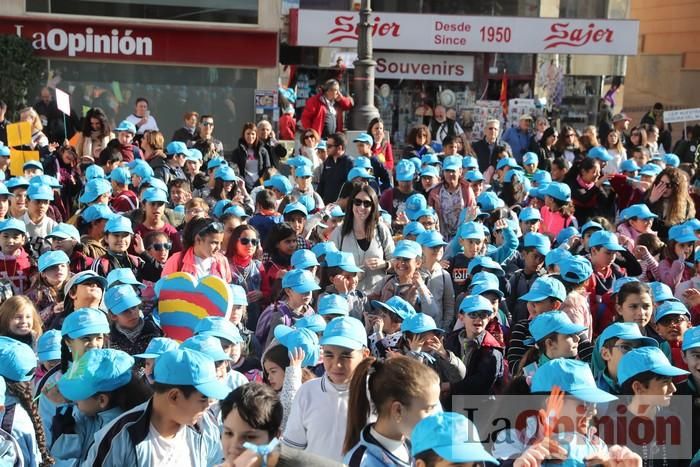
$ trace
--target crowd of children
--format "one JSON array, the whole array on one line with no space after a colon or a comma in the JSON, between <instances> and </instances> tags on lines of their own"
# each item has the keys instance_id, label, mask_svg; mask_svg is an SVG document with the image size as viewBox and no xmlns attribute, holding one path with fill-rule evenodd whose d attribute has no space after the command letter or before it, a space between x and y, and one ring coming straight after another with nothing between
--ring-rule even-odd
<instances>
[{"instance_id":1,"label":"crowd of children","mask_svg":"<svg viewBox=\"0 0 700 467\"><path fill-rule=\"evenodd\" d=\"M409 154L386 167L372 151L373 135L364 132L355 139L357 157L342 160L346 138L339 133L287 160L276 169L258 160L256 126L246 125L240 155L207 155L176 141L165 146L162 134L147 131L137 151L134 124L124 121L114 130L129 159L110 146L98 157L69 157L71 148L45 153L43 163L25 163L23 176L8 177L0 186L0 451L1 465L149 466L338 465L363 466L550 465L688 465L700 455L700 225L687 190L692 167L677 168L678 158L655 156L643 161L616 160L602 146L546 162L553 174L539 169L541 156L527 152L519 165L506 148L496 148L484 174L474 154L459 155L448 137L445 154ZM179 343L163 333L158 315L159 279L183 271L198 279L214 275L228 283L233 304L225 317L201 318L189 339ZM654 442L638 447L595 429L615 401L640 420L652 420L667 409L676 392L691 399L692 450L681 460ZM461 413L460 395L498 416L500 396L545 396L524 425L479 439L480 425ZM315 189L328 169L335 178L346 167L337 199L324 199ZM556 417L579 414L576 427L556 423ZM67 173L79 188L71 198L63 188ZM166 157L148 158L155 144ZM0 146L0 160L10 155Z\"/></svg>"}]
</instances>

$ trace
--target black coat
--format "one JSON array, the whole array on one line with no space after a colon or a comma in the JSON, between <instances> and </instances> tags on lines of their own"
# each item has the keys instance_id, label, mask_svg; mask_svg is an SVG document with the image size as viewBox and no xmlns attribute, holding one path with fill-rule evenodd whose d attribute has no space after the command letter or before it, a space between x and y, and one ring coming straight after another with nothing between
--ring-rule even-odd
<instances>
[{"instance_id":1,"label":"black coat","mask_svg":"<svg viewBox=\"0 0 700 467\"><path fill-rule=\"evenodd\" d=\"M247 149L244 142L241 138L237 147L233 151L230 157L229 162L232 166L236 168L240 177L245 179L245 169L247 158ZM259 142L254 149L254 153L255 157L258 162L258 177L262 177L265 170L266 170L271 166L270 157L263 144ZM246 188L249 192L256 185L249 185L246 181Z\"/></svg>"},{"instance_id":2,"label":"black coat","mask_svg":"<svg viewBox=\"0 0 700 467\"><path fill-rule=\"evenodd\" d=\"M512 155L512 150L510 146L507 142L501 140L497 140L491 149L485 139L482 139L474 143L472 147L476 155L480 171L483 173L491 166L496 166L495 155L494 153L497 147L501 146L507 148Z\"/></svg>"}]
</instances>

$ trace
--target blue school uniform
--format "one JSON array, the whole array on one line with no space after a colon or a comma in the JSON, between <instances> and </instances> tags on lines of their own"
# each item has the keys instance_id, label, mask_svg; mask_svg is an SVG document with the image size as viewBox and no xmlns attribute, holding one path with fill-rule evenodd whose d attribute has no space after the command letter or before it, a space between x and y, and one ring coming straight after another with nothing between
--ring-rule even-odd
<instances>
[{"instance_id":1,"label":"blue school uniform","mask_svg":"<svg viewBox=\"0 0 700 467\"><path fill-rule=\"evenodd\" d=\"M379 442L370 432L372 425L367 425L362 431L360 435L360 441L352 448L348 451L342 462L350 467L410 467L414 464L410 458L408 462L402 460L395 456L382 445ZM409 443L405 442L406 450L409 454L411 452Z\"/></svg>"},{"instance_id":2,"label":"blue school uniform","mask_svg":"<svg viewBox=\"0 0 700 467\"><path fill-rule=\"evenodd\" d=\"M2 424L17 442L24 460L24 465L28 467L37 466L41 463L41 456L36 439L35 430L30 417L26 410L19 403L19 398L7 393L6 397L4 410L0 412L0 417Z\"/></svg>"},{"instance_id":3,"label":"blue school uniform","mask_svg":"<svg viewBox=\"0 0 700 467\"><path fill-rule=\"evenodd\" d=\"M90 448L93 445L95 434L117 417L122 414L122 410L116 407L99 413L95 416L87 416L76 409L73 414L75 421L75 429L76 433L63 433L57 438L51 447L51 453L56 460L56 466L78 466L86 459Z\"/></svg>"},{"instance_id":4,"label":"blue school uniform","mask_svg":"<svg viewBox=\"0 0 700 467\"><path fill-rule=\"evenodd\" d=\"M25 465L24 463L22 454L19 446L17 442L11 434L0 428L0 465L11 467L21 467Z\"/></svg>"}]
</instances>

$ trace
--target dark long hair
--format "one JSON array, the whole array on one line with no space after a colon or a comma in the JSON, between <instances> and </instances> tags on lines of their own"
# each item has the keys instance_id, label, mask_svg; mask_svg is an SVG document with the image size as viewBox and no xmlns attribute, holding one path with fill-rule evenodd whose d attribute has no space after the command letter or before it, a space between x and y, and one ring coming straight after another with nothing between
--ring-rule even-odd
<instances>
[{"instance_id":1,"label":"dark long hair","mask_svg":"<svg viewBox=\"0 0 700 467\"><path fill-rule=\"evenodd\" d=\"M363 192L368 195L372 203L372 206L370 214L365 222L364 231L365 229L365 238L370 241L374 238L375 232L378 227L379 217L379 204L377 196L374 190L367 185L360 185L355 187L349 199L349 204L346 209L346 215L341 227L341 237L352 233L354 221L354 214L352 202L359 192Z\"/></svg>"},{"instance_id":2,"label":"dark long hair","mask_svg":"<svg viewBox=\"0 0 700 467\"><path fill-rule=\"evenodd\" d=\"M282 257L279 252L278 245L282 240L292 236L296 236L296 232L292 228L290 224L286 222L282 222L273 226L267 236L263 250L269 254L271 259L276 263L284 265L288 265L291 257Z\"/></svg>"},{"instance_id":3,"label":"dark long hair","mask_svg":"<svg viewBox=\"0 0 700 467\"><path fill-rule=\"evenodd\" d=\"M208 225L218 221L216 219L208 218L194 218L187 223L184 228L182 242L183 240L183 256L185 251L194 246L196 234L201 231Z\"/></svg>"},{"instance_id":4,"label":"dark long hair","mask_svg":"<svg viewBox=\"0 0 700 467\"><path fill-rule=\"evenodd\" d=\"M236 246L242 234L246 231L250 231L254 232L260 241L260 236L258 231L252 226L248 224L241 224L232 231L229 241L228 245L226 245L226 255L229 259L233 259L236 255ZM253 256L254 258L259 257L263 246L259 244L255 254Z\"/></svg>"},{"instance_id":5,"label":"dark long hair","mask_svg":"<svg viewBox=\"0 0 700 467\"><path fill-rule=\"evenodd\" d=\"M132 372L131 380L125 385L120 387L116 390L104 393L110 398L109 408L117 407L125 412L147 401L152 396L153 392L150 386L136 373Z\"/></svg>"},{"instance_id":6,"label":"dark long hair","mask_svg":"<svg viewBox=\"0 0 700 467\"><path fill-rule=\"evenodd\" d=\"M232 188L230 192L226 194L223 193L224 184L224 180L216 177L213 189L211 191L211 196L218 201L225 199L233 199L237 194L238 190L238 186L234 183Z\"/></svg>"},{"instance_id":7,"label":"dark long hair","mask_svg":"<svg viewBox=\"0 0 700 467\"><path fill-rule=\"evenodd\" d=\"M384 124L383 120L379 117L374 117L369 123L367 130L367 134L371 136L373 141L372 148L373 148L376 143L372 134L372 127L379 123ZM383 142L386 140L384 138Z\"/></svg>"},{"instance_id":8,"label":"dark long hair","mask_svg":"<svg viewBox=\"0 0 700 467\"><path fill-rule=\"evenodd\" d=\"M102 108L96 107L89 110L84 118L81 132L85 138L90 138L92 134L93 130L90 122L92 118L99 119L101 129L98 135L100 138L108 136L111 132L111 128L107 117Z\"/></svg>"},{"instance_id":9,"label":"dark long hair","mask_svg":"<svg viewBox=\"0 0 700 467\"><path fill-rule=\"evenodd\" d=\"M49 466L54 464L55 462L50 453L47 444L43 425L39 415L37 403L34 402L32 388L30 382L17 382L6 379L7 388L7 392L17 397L20 405L28 414L31 420L35 433L37 445L42 458L41 466Z\"/></svg>"},{"instance_id":10,"label":"dark long hair","mask_svg":"<svg viewBox=\"0 0 700 467\"><path fill-rule=\"evenodd\" d=\"M260 143L259 135L256 124L252 122L246 122L243 126L241 132L240 140L243 145L247 147L244 136L247 130L253 130L256 134L256 138L254 142L251 146L253 148L257 148Z\"/></svg>"}]
</instances>

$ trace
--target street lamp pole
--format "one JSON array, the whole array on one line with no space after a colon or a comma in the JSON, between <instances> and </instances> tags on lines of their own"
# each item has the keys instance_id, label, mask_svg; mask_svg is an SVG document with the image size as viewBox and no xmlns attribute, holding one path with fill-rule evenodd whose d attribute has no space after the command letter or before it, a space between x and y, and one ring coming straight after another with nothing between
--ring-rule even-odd
<instances>
[{"instance_id":1,"label":"street lamp pole","mask_svg":"<svg viewBox=\"0 0 700 467\"><path fill-rule=\"evenodd\" d=\"M371 5L369 0L362 0L359 17L357 59L354 63L354 76L353 80L354 104L350 117L351 129L357 131L366 131L370 121L379 115L378 109L374 105L374 83L376 63L373 58L373 49L370 22Z\"/></svg>"}]
</instances>

